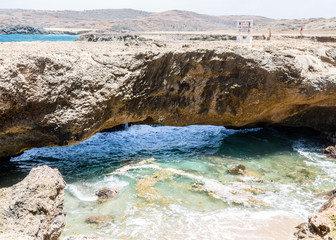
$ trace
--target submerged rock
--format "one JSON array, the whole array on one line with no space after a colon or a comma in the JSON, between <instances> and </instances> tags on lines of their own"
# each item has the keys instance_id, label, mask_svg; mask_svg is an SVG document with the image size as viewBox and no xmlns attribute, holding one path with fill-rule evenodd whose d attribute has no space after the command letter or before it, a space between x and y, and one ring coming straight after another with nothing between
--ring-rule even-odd
<instances>
[{"instance_id":1,"label":"submerged rock","mask_svg":"<svg viewBox=\"0 0 336 240\"><path fill-rule=\"evenodd\" d=\"M227 172L234 175L244 175L246 172L246 167L244 165L238 164L240 165L229 167L228 166Z\"/></svg>"},{"instance_id":2,"label":"submerged rock","mask_svg":"<svg viewBox=\"0 0 336 240\"><path fill-rule=\"evenodd\" d=\"M106 187L105 187L101 189L96 192L95 195L98 196L98 200L99 202L103 202L107 200L116 196L119 192L119 188L110 189Z\"/></svg>"},{"instance_id":3,"label":"submerged rock","mask_svg":"<svg viewBox=\"0 0 336 240\"><path fill-rule=\"evenodd\" d=\"M336 196L332 194L332 196L327 203L323 205L321 209L317 212L309 216L308 223L304 223L297 226L298 231L294 234L297 239L317 239L332 240L336 238Z\"/></svg>"},{"instance_id":4,"label":"submerged rock","mask_svg":"<svg viewBox=\"0 0 336 240\"><path fill-rule=\"evenodd\" d=\"M64 240L108 240L108 239L100 237L90 236L83 235L79 236L70 236L63 239Z\"/></svg>"},{"instance_id":5,"label":"submerged rock","mask_svg":"<svg viewBox=\"0 0 336 240\"><path fill-rule=\"evenodd\" d=\"M64 198L64 193L65 183L59 171L46 166L42 166L32 169L27 177L17 184L0 192L0 239L29 239L54 240L58 239L65 225Z\"/></svg>"},{"instance_id":6,"label":"submerged rock","mask_svg":"<svg viewBox=\"0 0 336 240\"><path fill-rule=\"evenodd\" d=\"M100 226L103 226L110 223L114 221L114 217L112 216L94 216L87 218L85 221L86 223L91 224L96 224Z\"/></svg>"},{"instance_id":7,"label":"submerged rock","mask_svg":"<svg viewBox=\"0 0 336 240\"><path fill-rule=\"evenodd\" d=\"M336 160L336 146L330 146L326 148L323 150L323 153L327 155L328 157L335 158Z\"/></svg>"}]
</instances>

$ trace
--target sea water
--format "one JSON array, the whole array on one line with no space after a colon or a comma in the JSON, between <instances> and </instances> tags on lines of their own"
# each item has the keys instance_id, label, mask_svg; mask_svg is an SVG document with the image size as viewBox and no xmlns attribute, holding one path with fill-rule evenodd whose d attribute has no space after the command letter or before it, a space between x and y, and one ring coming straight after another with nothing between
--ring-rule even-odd
<instances>
[{"instance_id":1,"label":"sea water","mask_svg":"<svg viewBox=\"0 0 336 240\"><path fill-rule=\"evenodd\" d=\"M4 35L0 35L0 42L23 42L42 41L74 41L80 36L74 35L37 35L19 34L8 34Z\"/></svg>"},{"instance_id":2,"label":"sea water","mask_svg":"<svg viewBox=\"0 0 336 240\"><path fill-rule=\"evenodd\" d=\"M322 155L321 143L319 137L315 135L271 129L229 130L223 127L211 126L168 127L160 126L134 125L123 131L98 133L88 140L74 146L32 149L2 166L0 181L1 185L10 185L21 179L33 167L45 164L59 169L67 183L65 199L66 214L66 225L61 238L73 235L82 235L95 236L111 239L244 239L268 240L275 239L283 240L291 239L295 226L307 220L308 215L317 210L326 200L319 195L336 187L336 163ZM99 202L95 192L103 188L119 189L118 195L110 200ZM89 216L113 216L113 221L97 225L85 222ZM243 165L246 170L238 173L230 170L239 165Z\"/></svg>"}]
</instances>

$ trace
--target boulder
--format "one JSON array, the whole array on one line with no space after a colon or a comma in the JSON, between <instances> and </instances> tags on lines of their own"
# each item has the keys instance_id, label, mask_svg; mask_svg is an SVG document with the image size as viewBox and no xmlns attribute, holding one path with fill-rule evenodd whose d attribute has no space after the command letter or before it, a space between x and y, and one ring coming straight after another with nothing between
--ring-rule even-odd
<instances>
[{"instance_id":1,"label":"boulder","mask_svg":"<svg viewBox=\"0 0 336 240\"><path fill-rule=\"evenodd\" d=\"M246 167L244 165L238 164L240 165L229 167L228 167L227 171L229 174L238 175L244 175L246 172Z\"/></svg>"},{"instance_id":2,"label":"boulder","mask_svg":"<svg viewBox=\"0 0 336 240\"><path fill-rule=\"evenodd\" d=\"M0 192L0 239L29 239L54 240L58 239L65 225L64 194L65 183L59 171L46 166L41 166L32 169L27 177L17 184Z\"/></svg>"},{"instance_id":3,"label":"boulder","mask_svg":"<svg viewBox=\"0 0 336 240\"><path fill-rule=\"evenodd\" d=\"M336 160L336 146L330 146L326 148L323 150L323 153L327 155L327 156L331 158L335 158Z\"/></svg>"},{"instance_id":4,"label":"boulder","mask_svg":"<svg viewBox=\"0 0 336 240\"><path fill-rule=\"evenodd\" d=\"M119 193L119 189L117 187L113 189L110 189L105 187L99 190L95 193L96 195L97 197L98 195L98 200L99 202L103 202L109 199L114 197Z\"/></svg>"}]
</instances>

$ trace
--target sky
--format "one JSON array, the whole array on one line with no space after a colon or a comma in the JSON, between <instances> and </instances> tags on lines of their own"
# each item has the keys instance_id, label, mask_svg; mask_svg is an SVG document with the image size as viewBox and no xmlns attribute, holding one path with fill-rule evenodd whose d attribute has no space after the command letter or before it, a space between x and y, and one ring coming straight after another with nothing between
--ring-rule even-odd
<instances>
[{"instance_id":1,"label":"sky","mask_svg":"<svg viewBox=\"0 0 336 240\"><path fill-rule=\"evenodd\" d=\"M215 15L258 15L277 19L286 18L307 18L326 17L324 18L336 17L336 0L208 0L204 1L196 0L0 0L0 8L23 9L56 10L80 10L103 9L114 9L129 8L153 12L160 12L170 10L186 10L204 14Z\"/></svg>"}]
</instances>

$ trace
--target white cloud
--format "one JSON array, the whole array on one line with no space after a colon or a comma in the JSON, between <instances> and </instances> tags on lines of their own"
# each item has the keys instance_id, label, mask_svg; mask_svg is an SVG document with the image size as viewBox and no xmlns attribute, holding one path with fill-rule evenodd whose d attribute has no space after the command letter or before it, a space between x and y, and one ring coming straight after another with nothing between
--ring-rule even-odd
<instances>
[{"instance_id":1,"label":"white cloud","mask_svg":"<svg viewBox=\"0 0 336 240\"><path fill-rule=\"evenodd\" d=\"M214 15L259 15L274 18L297 18L320 17L336 17L336 0L208 0L204 1L190 0L109 0L31 0L11 0L0 4L0 8L44 9L59 10L66 9L71 10L98 9L107 9L130 8L148 11L158 12L175 9L185 10Z\"/></svg>"}]
</instances>

